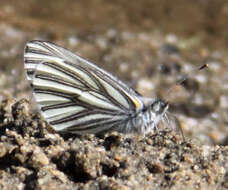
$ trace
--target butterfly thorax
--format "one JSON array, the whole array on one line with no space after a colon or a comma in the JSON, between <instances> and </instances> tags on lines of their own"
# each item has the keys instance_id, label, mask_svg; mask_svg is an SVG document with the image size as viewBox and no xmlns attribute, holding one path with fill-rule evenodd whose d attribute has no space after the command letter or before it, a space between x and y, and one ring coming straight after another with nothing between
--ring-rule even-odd
<instances>
[{"instance_id":1,"label":"butterfly thorax","mask_svg":"<svg viewBox=\"0 0 228 190\"><path fill-rule=\"evenodd\" d=\"M168 108L168 103L164 102L163 100L158 99L156 100L146 101L142 109L135 113L129 120L126 125L126 131L123 132L136 132L144 135L148 133L150 131L156 128L159 122L167 110Z\"/></svg>"}]
</instances>

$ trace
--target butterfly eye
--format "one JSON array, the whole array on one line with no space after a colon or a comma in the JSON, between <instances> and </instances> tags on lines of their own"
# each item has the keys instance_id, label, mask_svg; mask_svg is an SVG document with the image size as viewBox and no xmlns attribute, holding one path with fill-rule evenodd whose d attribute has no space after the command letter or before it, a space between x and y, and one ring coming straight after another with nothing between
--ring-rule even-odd
<instances>
[{"instance_id":1,"label":"butterfly eye","mask_svg":"<svg viewBox=\"0 0 228 190\"><path fill-rule=\"evenodd\" d=\"M158 102L154 104L153 107L154 112L159 112L160 108L160 102L159 104Z\"/></svg>"},{"instance_id":2,"label":"butterfly eye","mask_svg":"<svg viewBox=\"0 0 228 190\"><path fill-rule=\"evenodd\" d=\"M168 103L165 102L161 100L159 100L155 101L152 105L152 110L157 113L160 114L164 112L168 107Z\"/></svg>"}]
</instances>

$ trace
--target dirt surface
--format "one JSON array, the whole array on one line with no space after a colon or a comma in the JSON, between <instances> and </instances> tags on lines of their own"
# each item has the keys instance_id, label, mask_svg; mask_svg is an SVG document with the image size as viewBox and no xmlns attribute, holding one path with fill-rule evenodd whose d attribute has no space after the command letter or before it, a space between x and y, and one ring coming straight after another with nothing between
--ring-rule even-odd
<instances>
[{"instance_id":1,"label":"dirt surface","mask_svg":"<svg viewBox=\"0 0 228 190\"><path fill-rule=\"evenodd\" d=\"M37 1L29 0L21 2L14 0L1 0L0 5L0 189L124 189L200 189L228 189L228 63L227 28L228 4L225 0L179 1L181 0L165 1L146 0L129 2L119 0L115 1L99 0ZM23 62L23 51L26 42L34 39L47 40L67 48L93 62L116 75L143 95L150 97L161 97L170 102L170 113L176 116L186 138L184 143L179 132L168 127L149 134L144 137L134 134L107 133L103 136L88 135L81 137L65 134L58 134L52 131L41 118L31 95L31 89L24 75ZM188 79L180 86L174 86L187 75ZM199 67L204 64L210 65L207 69L197 71Z\"/></svg>"}]
</instances>

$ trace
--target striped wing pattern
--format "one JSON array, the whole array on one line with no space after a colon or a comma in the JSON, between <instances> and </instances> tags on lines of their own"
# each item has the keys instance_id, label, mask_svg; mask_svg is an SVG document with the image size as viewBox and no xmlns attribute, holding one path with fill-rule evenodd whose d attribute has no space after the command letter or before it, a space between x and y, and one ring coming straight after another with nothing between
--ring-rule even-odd
<instances>
[{"instance_id":1,"label":"striped wing pattern","mask_svg":"<svg viewBox=\"0 0 228 190\"><path fill-rule=\"evenodd\" d=\"M117 126L121 126L129 120L130 115L135 113L143 107L143 104L136 92L112 75L93 64L87 61L65 49L49 42L37 41L31 41L25 46L24 61L27 78L31 84L36 102L40 108L42 115L53 128L57 131L67 131L78 134L91 133L97 133L111 129Z\"/></svg>"}]
</instances>

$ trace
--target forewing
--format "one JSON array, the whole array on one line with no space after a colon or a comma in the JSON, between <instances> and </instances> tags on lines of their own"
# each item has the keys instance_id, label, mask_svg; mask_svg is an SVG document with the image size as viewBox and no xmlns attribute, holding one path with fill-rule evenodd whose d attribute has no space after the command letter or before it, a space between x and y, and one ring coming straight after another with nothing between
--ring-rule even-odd
<instances>
[{"instance_id":1,"label":"forewing","mask_svg":"<svg viewBox=\"0 0 228 190\"><path fill-rule=\"evenodd\" d=\"M36 41L28 42L25 48L24 61L27 78L30 82L33 88L34 96L43 116L56 131L70 131L74 133L97 133L106 130L122 123L127 120L130 114L142 108L143 104L134 90L130 88L114 76L78 56L63 48L48 42Z\"/></svg>"}]
</instances>

